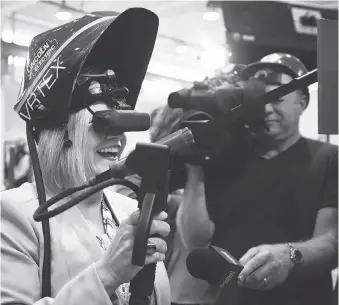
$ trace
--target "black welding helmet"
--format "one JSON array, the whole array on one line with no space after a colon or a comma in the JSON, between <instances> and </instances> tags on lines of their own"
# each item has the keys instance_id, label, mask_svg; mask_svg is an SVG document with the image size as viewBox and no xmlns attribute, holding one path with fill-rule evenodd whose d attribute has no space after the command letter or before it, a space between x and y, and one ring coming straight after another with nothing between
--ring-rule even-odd
<instances>
[{"instance_id":1,"label":"black welding helmet","mask_svg":"<svg viewBox=\"0 0 339 305\"><path fill-rule=\"evenodd\" d=\"M17 103L14 108L25 121L40 129L57 127L67 123L69 114L85 107L85 98L78 82L82 67L94 65L105 68L106 77L98 76L102 79L107 78L108 83L118 84L118 93L123 101L122 109L134 109L146 72L153 50L158 28L158 17L151 11L141 8L131 8L118 15L112 12L93 12L73 21L47 31L34 37L29 47L23 79ZM86 103L92 103L88 99ZM94 85L94 92L97 91Z\"/></svg>"}]
</instances>

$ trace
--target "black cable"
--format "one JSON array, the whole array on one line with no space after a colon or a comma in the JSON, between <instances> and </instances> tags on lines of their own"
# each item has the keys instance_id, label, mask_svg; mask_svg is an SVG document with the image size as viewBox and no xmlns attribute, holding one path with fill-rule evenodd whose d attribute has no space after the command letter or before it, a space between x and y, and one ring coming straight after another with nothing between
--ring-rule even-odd
<instances>
[{"instance_id":1,"label":"black cable","mask_svg":"<svg viewBox=\"0 0 339 305\"><path fill-rule=\"evenodd\" d=\"M134 184L130 181L123 179L118 179L112 178L106 181L105 181L93 186L91 185L82 185L82 186L69 189L53 197L38 207L33 216L35 221L42 221L48 219L57 215L67 210L75 205L79 203L86 198L103 189L109 186L118 184L127 186L135 192L138 199L139 195L139 187ZM52 210L48 211L47 209L55 203L64 198L73 194L76 192L87 189L88 189L74 198L62 205Z\"/></svg>"},{"instance_id":2,"label":"black cable","mask_svg":"<svg viewBox=\"0 0 339 305\"><path fill-rule=\"evenodd\" d=\"M42 297L51 297L51 249L50 232L49 219L42 220L42 228L44 240L44 256L42 270ZM34 131L33 126L27 122L26 126L26 130L28 145L32 162L32 164L36 185L38 196L39 203L39 207L43 205L46 200L46 196L42 174L38 157L36 146L33 135Z\"/></svg>"}]
</instances>

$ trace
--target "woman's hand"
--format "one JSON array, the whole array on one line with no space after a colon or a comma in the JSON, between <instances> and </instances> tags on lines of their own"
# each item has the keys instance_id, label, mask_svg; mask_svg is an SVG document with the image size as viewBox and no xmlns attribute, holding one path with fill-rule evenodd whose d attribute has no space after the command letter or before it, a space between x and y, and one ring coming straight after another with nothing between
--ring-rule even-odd
<instances>
[{"instance_id":1,"label":"woman's hand","mask_svg":"<svg viewBox=\"0 0 339 305\"><path fill-rule=\"evenodd\" d=\"M99 276L108 292L114 292L121 283L130 282L142 268L142 267L132 265L132 256L136 226L138 222L140 211L137 210L121 223L109 247L100 260L96 264L96 266ZM145 265L162 261L165 259L165 255L167 248L166 242L160 238L153 237L148 240L156 246L156 250L147 250L145 261ZM170 233L170 226L164 221L167 217L167 212L162 212L156 216L152 222L150 230L150 235L158 234L165 237Z\"/></svg>"}]
</instances>

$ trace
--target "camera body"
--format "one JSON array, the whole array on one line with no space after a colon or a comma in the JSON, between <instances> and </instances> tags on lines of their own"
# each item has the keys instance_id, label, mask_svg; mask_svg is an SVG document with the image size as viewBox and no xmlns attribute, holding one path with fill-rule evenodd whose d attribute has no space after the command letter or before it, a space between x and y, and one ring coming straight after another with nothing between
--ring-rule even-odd
<instances>
[{"instance_id":1,"label":"camera body","mask_svg":"<svg viewBox=\"0 0 339 305\"><path fill-rule=\"evenodd\" d=\"M185 185L186 177L185 163L204 166L208 165L235 166L242 163L252 149L254 137L258 129L264 128L264 105L257 100L265 94L265 87L263 83L257 80L245 81L241 78L241 72L247 66L239 65L234 65L227 71L222 72L215 77L199 82L194 82L193 87L171 93L168 98L168 105L172 108L182 108L184 113L183 117L180 122L179 128L188 127L194 136L195 143L192 147L195 153L187 157L175 156L170 188L173 190L181 188Z\"/></svg>"},{"instance_id":2,"label":"camera body","mask_svg":"<svg viewBox=\"0 0 339 305\"><path fill-rule=\"evenodd\" d=\"M265 87L263 83L258 80L243 81L241 78L241 71L246 66L240 65L233 65L232 69L221 73L215 77L210 79L206 78L203 82L195 82L192 88L179 90L170 94L168 98L168 105L172 108L184 108L184 116L180 123L180 128L188 127L193 133L195 140L195 150L198 158L192 158L190 163L213 162L220 162L233 156L243 155L243 150L248 150L251 145L254 136L257 130L264 127L264 117L265 113L263 104L258 102L259 98L265 94Z\"/></svg>"}]
</instances>

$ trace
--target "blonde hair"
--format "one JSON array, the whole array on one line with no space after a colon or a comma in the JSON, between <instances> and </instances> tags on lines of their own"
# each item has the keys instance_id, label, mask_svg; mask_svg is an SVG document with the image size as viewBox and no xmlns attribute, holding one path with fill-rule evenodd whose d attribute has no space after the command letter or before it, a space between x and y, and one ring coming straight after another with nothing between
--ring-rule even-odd
<instances>
[{"instance_id":1,"label":"blonde hair","mask_svg":"<svg viewBox=\"0 0 339 305\"><path fill-rule=\"evenodd\" d=\"M94 152L90 151L86 149L88 133L88 125L92 116L86 108L70 115L68 123L58 128L50 130L42 130L39 137L38 148L38 154L43 178L46 190L50 195L54 195L66 189L84 184L88 179L95 175L94 166ZM68 130L68 137L72 142L72 146L68 148L63 148L65 130Z\"/></svg>"},{"instance_id":2,"label":"blonde hair","mask_svg":"<svg viewBox=\"0 0 339 305\"><path fill-rule=\"evenodd\" d=\"M180 122L183 117L183 109L179 108L171 108L167 105L154 109L152 113L151 112L152 124L150 130L149 129L150 134L151 142L156 142L161 139L175 131L179 130L179 126Z\"/></svg>"}]
</instances>

